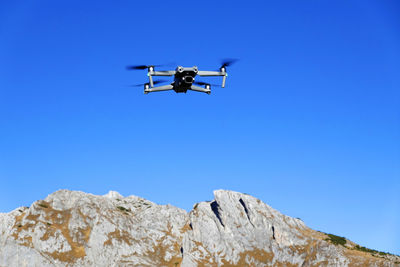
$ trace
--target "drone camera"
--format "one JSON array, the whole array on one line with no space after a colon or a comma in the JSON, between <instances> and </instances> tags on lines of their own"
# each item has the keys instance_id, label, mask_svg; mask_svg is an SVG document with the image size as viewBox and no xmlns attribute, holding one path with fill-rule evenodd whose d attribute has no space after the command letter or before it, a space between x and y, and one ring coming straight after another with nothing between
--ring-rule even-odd
<instances>
[{"instance_id":1,"label":"drone camera","mask_svg":"<svg viewBox=\"0 0 400 267\"><path fill-rule=\"evenodd\" d=\"M184 79L185 83L193 83L194 80L192 76L185 76Z\"/></svg>"}]
</instances>

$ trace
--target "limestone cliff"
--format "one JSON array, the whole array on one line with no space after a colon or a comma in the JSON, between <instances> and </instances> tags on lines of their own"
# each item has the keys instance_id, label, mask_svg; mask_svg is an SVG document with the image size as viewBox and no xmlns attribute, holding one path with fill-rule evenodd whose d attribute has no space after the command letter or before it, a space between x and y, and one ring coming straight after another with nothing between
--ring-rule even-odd
<instances>
[{"instance_id":1,"label":"limestone cliff","mask_svg":"<svg viewBox=\"0 0 400 267\"><path fill-rule=\"evenodd\" d=\"M0 213L0 266L199 266L400 266L400 257L367 249L343 238L325 234L308 228L301 220L289 217L284 215L252 196L231 191L219 190L214 192L215 200L196 204L191 212L168 205L159 205L136 196L123 197L114 191L104 196L98 196L76 191L60 190L37 202L28 207L19 208L9 213Z\"/></svg>"}]
</instances>

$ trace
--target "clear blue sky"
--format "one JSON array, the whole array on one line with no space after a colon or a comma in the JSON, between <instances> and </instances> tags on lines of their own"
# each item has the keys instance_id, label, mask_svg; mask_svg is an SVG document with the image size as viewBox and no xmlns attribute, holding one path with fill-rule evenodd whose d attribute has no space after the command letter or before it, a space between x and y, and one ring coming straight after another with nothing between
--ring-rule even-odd
<instances>
[{"instance_id":1,"label":"clear blue sky","mask_svg":"<svg viewBox=\"0 0 400 267\"><path fill-rule=\"evenodd\" d=\"M0 11L0 212L6 212L44 197L58 189L80 190L101 195L113 189L124 195L138 195L161 204L170 203L188 210L197 202L212 199L212 189L229 189L254 195L287 215L301 218L311 228L344 236L367 247L400 254L400 1L340 0L336 1L43 1L2 1ZM192 92L185 94L166 92L143 95L143 88L133 88L126 85L146 82L146 71L129 72L124 69L127 64L158 64L172 61L185 66L197 65L201 69L215 69L224 57L241 58L230 70L226 88L214 88L211 95Z\"/></svg>"}]
</instances>

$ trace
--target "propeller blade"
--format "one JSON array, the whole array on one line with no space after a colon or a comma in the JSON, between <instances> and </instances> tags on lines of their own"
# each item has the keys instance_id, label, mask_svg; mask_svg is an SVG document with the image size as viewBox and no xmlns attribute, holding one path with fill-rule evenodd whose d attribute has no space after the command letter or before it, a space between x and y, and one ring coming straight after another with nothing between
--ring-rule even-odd
<instances>
[{"instance_id":1,"label":"propeller blade","mask_svg":"<svg viewBox=\"0 0 400 267\"><path fill-rule=\"evenodd\" d=\"M173 63L169 63L167 64L151 65L130 65L125 68L128 70L144 70L150 67L156 67L169 66L175 64Z\"/></svg>"},{"instance_id":2,"label":"propeller blade","mask_svg":"<svg viewBox=\"0 0 400 267\"><path fill-rule=\"evenodd\" d=\"M221 87L221 85L213 84L208 83L200 81L195 81L194 84L201 85L201 86L208 85L215 87Z\"/></svg>"},{"instance_id":3,"label":"propeller blade","mask_svg":"<svg viewBox=\"0 0 400 267\"><path fill-rule=\"evenodd\" d=\"M127 66L126 69L129 70L143 70L148 68L148 66L146 65L129 65L131 66Z\"/></svg>"},{"instance_id":4,"label":"propeller blade","mask_svg":"<svg viewBox=\"0 0 400 267\"><path fill-rule=\"evenodd\" d=\"M222 59L221 65L222 63L221 68L229 66L233 64L239 60L237 59L224 59L223 61Z\"/></svg>"},{"instance_id":5,"label":"propeller blade","mask_svg":"<svg viewBox=\"0 0 400 267\"><path fill-rule=\"evenodd\" d=\"M202 85L207 85L209 84L201 81L196 81L192 83L195 83L193 84Z\"/></svg>"},{"instance_id":6,"label":"propeller blade","mask_svg":"<svg viewBox=\"0 0 400 267\"><path fill-rule=\"evenodd\" d=\"M157 84L165 82L167 82L167 80L155 80L154 79L153 84Z\"/></svg>"},{"instance_id":7,"label":"propeller blade","mask_svg":"<svg viewBox=\"0 0 400 267\"><path fill-rule=\"evenodd\" d=\"M160 83L167 82L167 80L154 80L153 83L155 85ZM137 87L144 86L146 84L150 84L148 83L143 83L141 84L131 85L131 87Z\"/></svg>"},{"instance_id":8,"label":"propeller blade","mask_svg":"<svg viewBox=\"0 0 400 267\"><path fill-rule=\"evenodd\" d=\"M130 85L130 87L141 87L145 85L145 83L141 84Z\"/></svg>"}]
</instances>

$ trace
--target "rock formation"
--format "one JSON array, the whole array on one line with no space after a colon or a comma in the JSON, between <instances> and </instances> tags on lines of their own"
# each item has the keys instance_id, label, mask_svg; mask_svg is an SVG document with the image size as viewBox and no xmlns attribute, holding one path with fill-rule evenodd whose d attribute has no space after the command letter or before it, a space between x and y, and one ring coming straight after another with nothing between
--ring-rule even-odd
<instances>
[{"instance_id":1,"label":"rock formation","mask_svg":"<svg viewBox=\"0 0 400 267\"><path fill-rule=\"evenodd\" d=\"M215 200L196 204L190 212L168 205L159 205L136 196L123 197L116 192L111 192L103 196L98 196L76 191L61 190L49 195L46 199L34 202L31 206L18 208L9 213L0 213L0 266L190 266L400 266L400 257L364 248L346 239L316 231L309 228L299 219L292 218L284 215L252 196L231 191L219 190L214 192Z\"/></svg>"}]
</instances>

